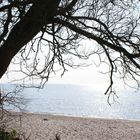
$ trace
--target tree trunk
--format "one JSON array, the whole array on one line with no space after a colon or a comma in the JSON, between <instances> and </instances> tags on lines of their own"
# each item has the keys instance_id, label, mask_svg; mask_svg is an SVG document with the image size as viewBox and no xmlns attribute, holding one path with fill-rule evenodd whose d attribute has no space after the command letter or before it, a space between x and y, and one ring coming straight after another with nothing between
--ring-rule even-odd
<instances>
[{"instance_id":1,"label":"tree trunk","mask_svg":"<svg viewBox=\"0 0 140 140\"><path fill-rule=\"evenodd\" d=\"M36 1L29 10L26 14L22 20L21 20L14 26L5 42L4 43L0 48L0 78L3 76L7 69L13 57L18 53L20 49L30 41L41 31L42 27L50 22L50 21L54 16L56 14L57 8L61 0L36 0Z\"/></svg>"}]
</instances>

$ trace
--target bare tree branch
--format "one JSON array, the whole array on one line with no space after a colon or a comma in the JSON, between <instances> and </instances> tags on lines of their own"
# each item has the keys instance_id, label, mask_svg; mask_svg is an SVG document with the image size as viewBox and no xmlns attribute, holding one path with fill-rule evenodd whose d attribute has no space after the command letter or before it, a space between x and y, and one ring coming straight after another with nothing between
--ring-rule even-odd
<instances>
[{"instance_id":1,"label":"bare tree branch","mask_svg":"<svg viewBox=\"0 0 140 140\"><path fill-rule=\"evenodd\" d=\"M117 0L109 0L105 1L99 0L48 0L14 0L10 2L6 0L0 3L0 69L0 77L2 77L11 62L18 65L19 69L14 71L19 71L26 76L21 80L30 79L40 80L42 85L44 85L52 73L56 73L60 70L62 75L67 71L68 67L76 68L81 65L75 62L76 59L89 59L90 56L94 55L98 55L100 63L106 63L109 68L108 74L110 82L105 94L111 95L111 93L115 95L115 92L113 87L115 82L113 77L116 75L123 80L126 85L128 80L134 80L139 88L140 82L139 78L140 74L140 29L140 5L139 1L134 1L130 0L126 1ZM85 46L87 48L82 50L82 41L87 40L97 43L92 47ZM17 55L18 59L14 56Z\"/></svg>"}]
</instances>

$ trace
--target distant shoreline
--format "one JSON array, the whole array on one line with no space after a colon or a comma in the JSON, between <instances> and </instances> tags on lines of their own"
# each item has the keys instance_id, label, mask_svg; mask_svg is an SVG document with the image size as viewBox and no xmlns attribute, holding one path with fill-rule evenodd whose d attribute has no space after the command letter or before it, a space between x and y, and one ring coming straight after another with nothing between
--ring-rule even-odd
<instances>
[{"instance_id":1,"label":"distant shoreline","mask_svg":"<svg viewBox=\"0 0 140 140\"><path fill-rule=\"evenodd\" d=\"M9 110L8 112L11 114L16 115L26 115L24 114L31 115L36 115L47 116L45 115L52 116L58 116L62 117L60 116L64 117L68 117L77 118L92 119L100 119L111 120L115 120L130 121L140 121L140 119L131 119L119 118L115 117L117 118L113 117L101 117L92 115L92 116L83 115L79 115L67 114L62 114L54 113L40 112L36 112L22 111L24 112L20 111L19 112L17 111L13 111Z\"/></svg>"},{"instance_id":2,"label":"distant shoreline","mask_svg":"<svg viewBox=\"0 0 140 140\"><path fill-rule=\"evenodd\" d=\"M55 135L59 135L60 139L61 140L101 140L99 139L106 140L140 140L140 121L135 121L116 119L95 118L80 117L72 116L56 115L46 114L26 113L18 113L14 112L12 113L13 119L11 123L10 121L8 127L10 128L8 129L13 128L22 132L28 136L30 135L31 140L48 140L52 139L53 140Z\"/></svg>"},{"instance_id":3,"label":"distant shoreline","mask_svg":"<svg viewBox=\"0 0 140 140\"><path fill-rule=\"evenodd\" d=\"M47 115L54 116L58 116L62 117L60 116L67 117L79 118L92 119L99 119L112 120L116 120L131 121L140 121L140 119L131 119L119 118L115 117L117 118L111 117L101 117L92 115L92 116L83 115L79 115L67 114L62 114L54 113L40 112L32 112L26 111L28 112L24 111L22 112L18 111L20 112L14 111L10 111L12 110L8 111L11 112L13 114L21 114L22 116L22 114L37 115Z\"/></svg>"}]
</instances>

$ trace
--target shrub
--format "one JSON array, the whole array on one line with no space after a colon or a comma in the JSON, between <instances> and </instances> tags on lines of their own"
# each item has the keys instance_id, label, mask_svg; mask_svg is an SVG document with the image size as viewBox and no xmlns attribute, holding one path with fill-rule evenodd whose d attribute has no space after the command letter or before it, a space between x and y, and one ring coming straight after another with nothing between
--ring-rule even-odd
<instances>
[{"instance_id":1,"label":"shrub","mask_svg":"<svg viewBox=\"0 0 140 140\"><path fill-rule=\"evenodd\" d=\"M18 138L18 133L17 133L15 129L14 131L14 129L9 132L5 131L5 129L1 128L0 129L0 140L20 140L20 138Z\"/></svg>"}]
</instances>

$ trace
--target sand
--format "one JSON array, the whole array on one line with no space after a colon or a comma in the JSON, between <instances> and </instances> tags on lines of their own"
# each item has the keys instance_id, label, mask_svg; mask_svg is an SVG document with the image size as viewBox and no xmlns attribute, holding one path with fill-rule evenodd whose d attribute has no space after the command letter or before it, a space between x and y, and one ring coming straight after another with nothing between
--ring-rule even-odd
<instances>
[{"instance_id":1,"label":"sand","mask_svg":"<svg viewBox=\"0 0 140 140\"><path fill-rule=\"evenodd\" d=\"M17 130L22 134L29 138L31 140L54 140L56 134L60 139L61 140L140 140L140 121L121 120L113 119L109 119L89 118L76 117L64 116L52 115L46 114L48 115L40 114L23 113L15 116L15 113L13 116L12 123L10 120L8 124L7 123L8 129L13 128Z\"/></svg>"}]
</instances>

